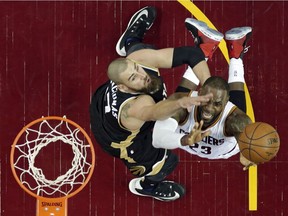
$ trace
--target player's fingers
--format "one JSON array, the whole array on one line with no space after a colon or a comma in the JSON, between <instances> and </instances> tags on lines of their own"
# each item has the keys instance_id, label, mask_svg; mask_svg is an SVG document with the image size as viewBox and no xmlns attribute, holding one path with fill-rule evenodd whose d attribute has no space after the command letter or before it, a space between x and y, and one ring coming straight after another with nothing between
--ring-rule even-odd
<instances>
[{"instance_id":1,"label":"player's fingers","mask_svg":"<svg viewBox=\"0 0 288 216\"><path fill-rule=\"evenodd\" d=\"M245 171L249 169L249 167L256 165L254 163L250 163L242 169L244 170L242 171Z\"/></svg>"},{"instance_id":2,"label":"player's fingers","mask_svg":"<svg viewBox=\"0 0 288 216\"><path fill-rule=\"evenodd\" d=\"M200 102L208 102L210 99L208 96L200 96Z\"/></svg>"},{"instance_id":3,"label":"player's fingers","mask_svg":"<svg viewBox=\"0 0 288 216\"><path fill-rule=\"evenodd\" d=\"M199 123L197 121L194 125L193 129L196 130L199 128Z\"/></svg>"},{"instance_id":4,"label":"player's fingers","mask_svg":"<svg viewBox=\"0 0 288 216\"><path fill-rule=\"evenodd\" d=\"M203 105L206 105L213 96L213 95L214 94L210 93L208 94L207 94L203 96L199 96L199 98L200 98L202 99L198 101Z\"/></svg>"},{"instance_id":5,"label":"player's fingers","mask_svg":"<svg viewBox=\"0 0 288 216\"><path fill-rule=\"evenodd\" d=\"M188 112L190 113L192 110L192 106L188 106L187 109Z\"/></svg>"},{"instance_id":6,"label":"player's fingers","mask_svg":"<svg viewBox=\"0 0 288 216\"><path fill-rule=\"evenodd\" d=\"M202 129L202 127L204 123L204 121L202 119L199 124L199 129Z\"/></svg>"},{"instance_id":7,"label":"player's fingers","mask_svg":"<svg viewBox=\"0 0 288 216\"><path fill-rule=\"evenodd\" d=\"M209 101L212 97L213 99L213 94L211 93L207 94L205 96Z\"/></svg>"}]
</instances>

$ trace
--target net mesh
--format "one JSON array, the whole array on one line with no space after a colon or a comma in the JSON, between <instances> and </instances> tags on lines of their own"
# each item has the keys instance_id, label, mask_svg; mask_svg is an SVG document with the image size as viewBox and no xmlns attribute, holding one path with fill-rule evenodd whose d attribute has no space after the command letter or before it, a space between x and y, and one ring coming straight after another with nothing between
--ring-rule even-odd
<instances>
[{"instance_id":1,"label":"net mesh","mask_svg":"<svg viewBox=\"0 0 288 216\"><path fill-rule=\"evenodd\" d=\"M57 194L58 197L66 196L74 191L84 183L92 167L91 154L91 147L89 144L85 144L85 138L78 128L66 121L62 120L56 123L49 120L44 120L39 123L39 127L27 128L23 134L22 142L18 142L15 148L14 168L18 172L19 180L31 191L39 196L51 196ZM52 144L57 146L59 142L65 145L69 145L73 153L72 160L68 162L68 167L65 173L51 179L46 178L42 168L37 164L37 157L40 157L40 152ZM65 166L63 162L63 157L57 167ZM46 158L46 164L53 160L53 158Z\"/></svg>"}]
</instances>

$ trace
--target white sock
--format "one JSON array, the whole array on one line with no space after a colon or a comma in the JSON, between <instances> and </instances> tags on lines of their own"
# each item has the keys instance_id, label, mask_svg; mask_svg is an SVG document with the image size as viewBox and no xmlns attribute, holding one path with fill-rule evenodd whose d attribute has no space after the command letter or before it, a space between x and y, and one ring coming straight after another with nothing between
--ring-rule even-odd
<instances>
[{"instance_id":1,"label":"white sock","mask_svg":"<svg viewBox=\"0 0 288 216\"><path fill-rule=\"evenodd\" d=\"M245 83L244 74L244 67L243 62L241 58L235 59L236 58L232 58L231 60L230 58L229 70L228 79L228 83L239 82Z\"/></svg>"},{"instance_id":2,"label":"white sock","mask_svg":"<svg viewBox=\"0 0 288 216\"><path fill-rule=\"evenodd\" d=\"M183 76L183 77L187 79L196 85L199 85L200 81L199 80L195 74L190 66L188 66Z\"/></svg>"}]
</instances>

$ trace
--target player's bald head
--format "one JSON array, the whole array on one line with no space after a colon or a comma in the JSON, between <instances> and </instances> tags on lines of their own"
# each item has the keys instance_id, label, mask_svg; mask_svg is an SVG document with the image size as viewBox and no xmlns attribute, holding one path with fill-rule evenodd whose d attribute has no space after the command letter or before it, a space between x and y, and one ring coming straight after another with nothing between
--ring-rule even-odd
<instances>
[{"instance_id":1,"label":"player's bald head","mask_svg":"<svg viewBox=\"0 0 288 216\"><path fill-rule=\"evenodd\" d=\"M128 59L124 58L117 58L109 64L107 74L110 80L111 80L117 84L122 84L122 81L120 77L120 74L126 70L128 66Z\"/></svg>"}]
</instances>

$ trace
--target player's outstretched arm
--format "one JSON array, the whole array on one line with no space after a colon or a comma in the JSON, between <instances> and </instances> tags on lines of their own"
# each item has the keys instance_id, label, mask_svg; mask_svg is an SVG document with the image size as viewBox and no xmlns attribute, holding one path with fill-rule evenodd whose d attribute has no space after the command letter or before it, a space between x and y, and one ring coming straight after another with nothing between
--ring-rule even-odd
<instances>
[{"instance_id":1,"label":"player's outstretched arm","mask_svg":"<svg viewBox=\"0 0 288 216\"><path fill-rule=\"evenodd\" d=\"M173 118L168 118L168 119L156 122L153 131L153 141L152 143L154 147L159 148L174 149L182 146L191 145L202 140L202 139L210 134L210 131L202 131L203 121L200 122L195 124L190 134L183 134L176 132L176 130L178 126L178 122Z\"/></svg>"},{"instance_id":2,"label":"player's outstretched arm","mask_svg":"<svg viewBox=\"0 0 288 216\"><path fill-rule=\"evenodd\" d=\"M211 99L212 94L205 95L196 97L184 97L177 99L169 99L155 103L152 97L148 95L142 95L136 98L125 103L121 110L120 114L121 124L128 129L132 130L136 130L140 128L146 121L154 121L158 120L167 119L178 111L183 109L190 110L192 105L198 105L202 103L205 103Z\"/></svg>"},{"instance_id":3,"label":"player's outstretched arm","mask_svg":"<svg viewBox=\"0 0 288 216\"><path fill-rule=\"evenodd\" d=\"M226 122L225 123L225 131L227 135L232 136L234 136L237 141L239 136L243 131L246 126L247 125L252 123L252 121L249 116L238 108L236 108L227 118Z\"/></svg>"},{"instance_id":4,"label":"player's outstretched arm","mask_svg":"<svg viewBox=\"0 0 288 216\"><path fill-rule=\"evenodd\" d=\"M226 127L225 129L227 134L235 137L237 141L239 141L238 140L240 133L242 133L244 129L247 125L252 123L252 122L249 116L245 113L239 109L237 108L227 119L226 123ZM240 153L240 163L244 166L243 169L244 171L248 169L251 165L252 166L256 164L252 162L247 159Z\"/></svg>"},{"instance_id":5,"label":"player's outstretched arm","mask_svg":"<svg viewBox=\"0 0 288 216\"><path fill-rule=\"evenodd\" d=\"M212 94L209 94L201 96L193 97L188 96L177 99L169 99L161 101L155 104L150 96L145 95L138 97L135 101L133 105L134 106L130 108L129 115L140 120L147 121L151 121L162 120L170 117L178 111L183 108L183 109L187 109L189 111L193 105L200 105L201 103L205 103L209 101L212 97Z\"/></svg>"}]
</instances>

